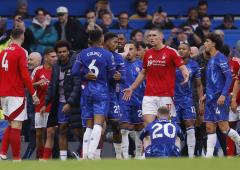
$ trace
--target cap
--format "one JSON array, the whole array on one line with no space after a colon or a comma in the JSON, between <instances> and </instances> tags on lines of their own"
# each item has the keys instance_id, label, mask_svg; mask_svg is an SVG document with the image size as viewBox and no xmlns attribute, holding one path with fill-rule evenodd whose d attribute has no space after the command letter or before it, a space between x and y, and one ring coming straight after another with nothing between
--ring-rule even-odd
<instances>
[{"instance_id":1,"label":"cap","mask_svg":"<svg viewBox=\"0 0 240 170\"><path fill-rule=\"evenodd\" d=\"M68 13L68 9L66 7L62 6L58 7L56 12L59 13Z\"/></svg>"}]
</instances>

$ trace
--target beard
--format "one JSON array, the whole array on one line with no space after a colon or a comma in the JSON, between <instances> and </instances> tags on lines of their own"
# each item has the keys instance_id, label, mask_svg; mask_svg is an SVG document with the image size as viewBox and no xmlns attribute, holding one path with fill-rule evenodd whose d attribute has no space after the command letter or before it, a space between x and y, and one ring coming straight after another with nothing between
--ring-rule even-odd
<instances>
[{"instance_id":1,"label":"beard","mask_svg":"<svg viewBox=\"0 0 240 170\"><path fill-rule=\"evenodd\" d=\"M137 11L137 14L141 17L146 17L147 15L147 11L143 12Z\"/></svg>"}]
</instances>

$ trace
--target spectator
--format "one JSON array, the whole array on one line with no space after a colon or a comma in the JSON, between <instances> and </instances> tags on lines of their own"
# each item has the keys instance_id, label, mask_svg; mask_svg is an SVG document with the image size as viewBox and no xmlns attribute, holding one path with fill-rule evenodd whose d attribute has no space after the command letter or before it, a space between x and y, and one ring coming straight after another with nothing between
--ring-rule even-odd
<instances>
[{"instance_id":1,"label":"spectator","mask_svg":"<svg viewBox=\"0 0 240 170\"><path fill-rule=\"evenodd\" d=\"M111 13L110 13L107 11L105 11L102 15L101 19L101 23L99 25L103 30L104 33L109 31L107 30L112 26L112 22L113 22Z\"/></svg>"},{"instance_id":2,"label":"spectator","mask_svg":"<svg viewBox=\"0 0 240 170\"><path fill-rule=\"evenodd\" d=\"M10 41L10 35L8 31L6 30L7 26L6 19L4 19L0 17L0 52L6 47L7 47Z\"/></svg>"},{"instance_id":3,"label":"spectator","mask_svg":"<svg viewBox=\"0 0 240 170\"><path fill-rule=\"evenodd\" d=\"M110 2L107 0L96 0L95 8L96 16L97 19L102 18L102 14L106 12L110 13L111 17L114 18L114 16L111 10L110 6Z\"/></svg>"},{"instance_id":4,"label":"spectator","mask_svg":"<svg viewBox=\"0 0 240 170\"><path fill-rule=\"evenodd\" d=\"M202 19L203 16L207 15L208 11L208 2L205 0L199 0L197 10L198 8L198 18L201 19Z\"/></svg>"},{"instance_id":5,"label":"spectator","mask_svg":"<svg viewBox=\"0 0 240 170\"><path fill-rule=\"evenodd\" d=\"M189 26L190 27L195 31L198 26L199 26L198 13L197 8L190 8L188 11L188 17L186 22L180 25L181 28L186 27L184 26Z\"/></svg>"},{"instance_id":6,"label":"spectator","mask_svg":"<svg viewBox=\"0 0 240 170\"><path fill-rule=\"evenodd\" d=\"M152 18L152 16L147 13L148 7L148 0L137 0L136 3L135 8L136 6L136 14L133 15L129 18L132 19L147 19L151 20Z\"/></svg>"},{"instance_id":7,"label":"spectator","mask_svg":"<svg viewBox=\"0 0 240 170\"><path fill-rule=\"evenodd\" d=\"M221 30L230 29L238 29L234 24L234 17L233 16L229 14L230 15L225 15L223 21L223 23L215 28L216 29L223 29Z\"/></svg>"},{"instance_id":8,"label":"spectator","mask_svg":"<svg viewBox=\"0 0 240 170\"><path fill-rule=\"evenodd\" d=\"M96 14L94 10L88 9L90 10L88 10L85 12L86 22L84 26L86 32L89 32L87 31L98 29L102 31L102 29L97 23L96 25L96 21L97 17L96 19Z\"/></svg>"},{"instance_id":9,"label":"spectator","mask_svg":"<svg viewBox=\"0 0 240 170\"><path fill-rule=\"evenodd\" d=\"M83 49L87 47L87 37L85 34L84 28L83 27L79 21L70 17L69 16L67 7L61 6L56 9L58 20L54 25L58 33L58 39L61 40L66 40L70 42L71 44L72 49L76 51L79 50Z\"/></svg>"},{"instance_id":10,"label":"spectator","mask_svg":"<svg viewBox=\"0 0 240 170\"><path fill-rule=\"evenodd\" d=\"M158 28L161 29L170 29L174 28L174 24L168 19L167 14L167 13L163 11L161 7L159 7L159 8L154 14L152 20L147 23L146 24L144 27L146 29Z\"/></svg>"},{"instance_id":11,"label":"spectator","mask_svg":"<svg viewBox=\"0 0 240 170\"><path fill-rule=\"evenodd\" d=\"M175 28L171 30L171 34L168 39L166 43L167 44L173 48L178 49L178 47L181 43L190 44L188 45L193 46L195 43L192 35L187 32L189 30L179 28ZM191 29L190 26L189 28Z\"/></svg>"},{"instance_id":12,"label":"spectator","mask_svg":"<svg viewBox=\"0 0 240 170\"><path fill-rule=\"evenodd\" d=\"M36 15L33 19L32 25L30 25L29 29L33 32L35 40L35 44L34 42L31 46L31 51L35 51L41 53L42 55L45 49L45 48L49 48L54 47L54 45L58 38L57 33L54 27L54 26L51 25L51 21L50 17L45 10L46 9L41 8L37 8L35 12Z\"/></svg>"},{"instance_id":13,"label":"spectator","mask_svg":"<svg viewBox=\"0 0 240 170\"><path fill-rule=\"evenodd\" d=\"M191 46L190 49L191 49L190 54L191 59L192 58L196 58L199 54L199 51L197 47L195 46Z\"/></svg>"},{"instance_id":14,"label":"spectator","mask_svg":"<svg viewBox=\"0 0 240 170\"><path fill-rule=\"evenodd\" d=\"M211 20L209 16L206 15L202 17L201 22L199 27L197 27L195 32L194 33L194 39L196 43L197 46L200 47L198 46L202 45L205 40L206 36L211 32L210 27L211 29Z\"/></svg>"},{"instance_id":15,"label":"spectator","mask_svg":"<svg viewBox=\"0 0 240 170\"><path fill-rule=\"evenodd\" d=\"M124 11L120 13L118 18L118 22L113 25L112 29L131 29L133 28L129 26L129 14L126 12Z\"/></svg>"},{"instance_id":16,"label":"spectator","mask_svg":"<svg viewBox=\"0 0 240 170\"><path fill-rule=\"evenodd\" d=\"M15 13L15 15L21 15L24 19L29 18L30 18L30 17L27 11L28 9L28 4L27 0L18 0L18 7Z\"/></svg>"},{"instance_id":17,"label":"spectator","mask_svg":"<svg viewBox=\"0 0 240 170\"><path fill-rule=\"evenodd\" d=\"M29 54L31 52L30 48L31 44L33 44L35 41L34 36L31 30L30 29L25 27L25 24L22 16L20 15L15 15L13 19L13 29L16 28L17 28L21 29L25 31L24 33L24 37L25 37L24 41L22 45L22 47L28 51ZM13 30L11 29L7 31L9 31L9 35L10 33Z\"/></svg>"},{"instance_id":18,"label":"spectator","mask_svg":"<svg viewBox=\"0 0 240 170\"><path fill-rule=\"evenodd\" d=\"M143 40L143 35L144 37L143 31L139 29L137 29L133 30L130 34L130 39L136 42L142 42Z\"/></svg>"},{"instance_id":19,"label":"spectator","mask_svg":"<svg viewBox=\"0 0 240 170\"><path fill-rule=\"evenodd\" d=\"M225 36L223 31L219 29L215 29L217 30L214 30L214 33L220 36L221 39L224 43L224 36Z\"/></svg>"}]
</instances>

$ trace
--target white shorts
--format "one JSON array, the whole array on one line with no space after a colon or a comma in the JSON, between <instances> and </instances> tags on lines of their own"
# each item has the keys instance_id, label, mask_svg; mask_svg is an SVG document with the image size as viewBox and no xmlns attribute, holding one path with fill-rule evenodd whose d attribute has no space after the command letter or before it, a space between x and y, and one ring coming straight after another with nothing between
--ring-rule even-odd
<instances>
[{"instance_id":1,"label":"white shorts","mask_svg":"<svg viewBox=\"0 0 240 170\"><path fill-rule=\"evenodd\" d=\"M240 120L240 106L237 107L237 111L235 114L230 108L229 117L229 122L232 122Z\"/></svg>"},{"instance_id":2,"label":"white shorts","mask_svg":"<svg viewBox=\"0 0 240 170\"><path fill-rule=\"evenodd\" d=\"M46 128L47 126L48 119L49 113L45 113L42 115L38 112L36 112L35 115L35 128Z\"/></svg>"},{"instance_id":3,"label":"white shorts","mask_svg":"<svg viewBox=\"0 0 240 170\"><path fill-rule=\"evenodd\" d=\"M26 102L25 97L14 97L11 96L7 97L1 97L1 106L2 106L5 118L6 119L11 121L15 120L16 121L22 121L27 120Z\"/></svg>"},{"instance_id":4,"label":"white shorts","mask_svg":"<svg viewBox=\"0 0 240 170\"><path fill-rule=\"evenodd\" d=\"M150 96L145 96L143 97L142 108L142 112L144 116L146 114L157 115L157 110L158 112L159 107L164 106L170 108L171 117L175 117L176 115L176 110L173 101L171 97L166 97Z\"/></svg>"}]
</instances>

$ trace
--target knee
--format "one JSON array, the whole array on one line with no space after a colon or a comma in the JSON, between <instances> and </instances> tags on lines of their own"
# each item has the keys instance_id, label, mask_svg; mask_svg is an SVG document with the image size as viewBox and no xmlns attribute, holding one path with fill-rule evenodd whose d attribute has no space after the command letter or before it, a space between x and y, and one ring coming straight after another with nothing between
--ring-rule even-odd
<instances>
[{"instance_id":1,"label":"knee","mask_svg":"<svg viewBox=\"0 0 240 170\"><path fill-rule=\"evenodd\" d=\"M206 123L206 132L209 133L215 133L216 131L216 127L214 125Z\"/></svg>"}]
</instances>

